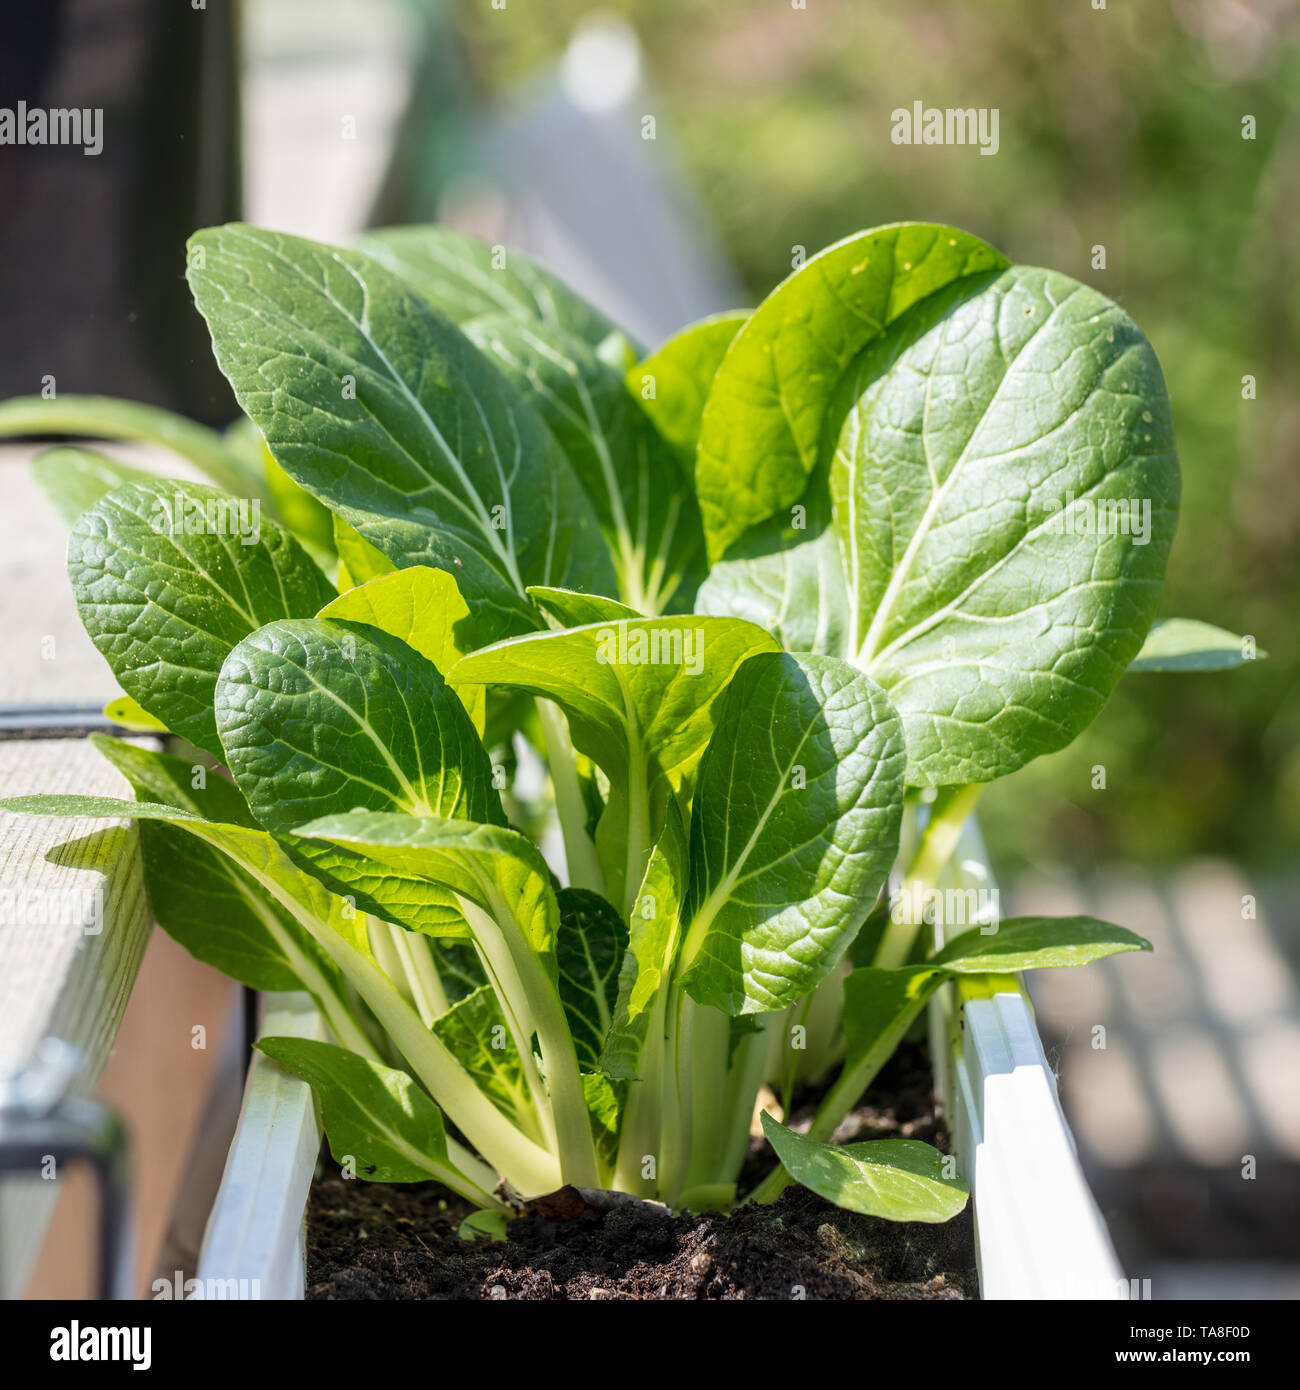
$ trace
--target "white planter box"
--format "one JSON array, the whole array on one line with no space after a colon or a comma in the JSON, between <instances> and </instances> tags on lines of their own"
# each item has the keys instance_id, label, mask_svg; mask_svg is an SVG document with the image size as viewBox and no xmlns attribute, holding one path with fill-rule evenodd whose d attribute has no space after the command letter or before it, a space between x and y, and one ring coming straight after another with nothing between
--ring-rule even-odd
<instances>
[{"instance_id":1,"label":"white planter box","mask_svg":"<svg viewBox=\"0 0 1300 1390\"><path fill-rule=\"evenodd\" d=\"M216 1290L233 1290L243 1297L267 1299L303 1299L305 1291L305 1212L321 1141L310 1087L254 1050L234 1139L204 1236L197 1273L206 1297L218 1296ZM327 1028L309 995L296 993L265 996L260 1035L286 1035L328 1040Z\"/></svg>"},{"instance_id":2,"label":"white planter box","mask_svg":"<svg viewBox=\"0 0 1300 1390\"><path fill-rule=\"evenodd\" d=\"M1100 1213L1083 1177L1027 998L1017 979L975 982L963 997L949 984L931 1005L930 1024L936 1083L954 1139L959 1166L972 1191L981 1292L985 1299L1120 1299L1130 1296ZM309 1087L256 1053L248 1076L242 1113L205 1237L198 1274L201 1280L257 1279L261 1298L300 1299L305 1295L305 1211L321 1137ZM324 1024L306 995L268 996L262 1032L324 1037ZM982 844L972 821L954 857L954 882L964 873L991 885Z\"/></svg>"}]
</instances>

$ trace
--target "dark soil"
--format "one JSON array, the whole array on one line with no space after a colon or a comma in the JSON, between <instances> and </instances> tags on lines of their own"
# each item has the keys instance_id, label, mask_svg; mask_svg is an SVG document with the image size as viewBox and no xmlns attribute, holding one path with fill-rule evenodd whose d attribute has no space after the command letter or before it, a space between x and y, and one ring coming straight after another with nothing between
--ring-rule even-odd
<instances>
[{"instance_id":1,"label":"dark soil","mask_svg":"<svg viewBox=\"0 0 1300 1390\"><path fill-rule=\"evenodd\" d=\"M959 1300L978 1296L970 1211L944 1225L896 1224L839 1210L805 1190L792 1186L775 1205L740 1208L731 1215L672 1215L656 1205L632 1203L596 1212L578 1197L533 1204L534 1211L509 1222L506 1242L462 1240L456 1230L472 1208L437 1184L393 1185L343 1180L327 1160L317 1177L308 1212L308 1297L314 1299L422 1300L779 1299ZM835 1136L840 1141L908 1136L947 1146L934 1110L928 1063L921 1048L904 1047ZM759 1140L752 1147L745 1184L771 1167L770 1150ZM793 1124L811 1117L813 1096L794 1107Z\"/></svg>"}]
</instances>

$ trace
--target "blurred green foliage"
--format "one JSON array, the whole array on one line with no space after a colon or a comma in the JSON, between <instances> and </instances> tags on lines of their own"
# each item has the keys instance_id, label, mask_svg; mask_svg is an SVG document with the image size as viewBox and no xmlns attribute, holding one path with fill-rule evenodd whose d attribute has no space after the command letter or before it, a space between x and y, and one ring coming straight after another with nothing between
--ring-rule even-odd
<instances>
[{"instance_id":1,"label":"blurred green foliage","mask_svg":"<svg viewBox=\"0 0 1300 1390\"><path fill-rule=\"evenodd\" d=\"M1066 852L1077 863L1113 856L1164 862L1196 852L1225 853L1260 866L1284 863L1300 835L1300 704L1296 700L1300 533L1300 236L1300 9L1295 0L1177 0L1170 5L1091 0L884 4L869 0L733 0L624 0L604 7L625 16L642 36L654 109L755 299L790 271L795 246L812 251L861 227L900 219L945 220L984 236L1017 261L1050 265L1084 279L1123 304L1143 326L1163 362L1174 407L1184 479L1182 516L1162 611L1203 618L1254 636L1271 659L1235 673L1127 678L1098 722L1071 747L990 790L985 799L984 828L1003 864ZM581 0L466 2L457 14L482 89L501 94L555 60L589 5ZM974 148L893 146L889 113L919 100L929 106L998 107L1001 150L990 159ZM1244 375L1256 378L1257 400L1242 400ZM1105 246L1106 268L1092 268L1096 245ZM1095 766L1105 767L1106 789L1093 789ZM1255 139L1242 138L1245 116L1255 117Z\"/></svg>"}]
</instances>

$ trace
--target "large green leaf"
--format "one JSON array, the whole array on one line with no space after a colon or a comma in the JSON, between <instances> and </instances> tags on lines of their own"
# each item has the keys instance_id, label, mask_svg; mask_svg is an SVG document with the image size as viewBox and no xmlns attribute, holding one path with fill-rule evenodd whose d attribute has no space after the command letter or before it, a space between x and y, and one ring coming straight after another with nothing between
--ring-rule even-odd
<instances>
[{"instance_id":1,"label":"large green leaf","mask_svg":"<svg viewBox=\"0 0 1300 1390\"><path fill-rule=\"evenodd\" d=\"M431 663L401 640L371 626L325 618L268 624L233 650L223 669L215 698L225 761L261 824L280 835L309 820L353 810L391 811L502 824L504 817L488 757L462 702ZM365 911L402 923L418 912L421 931L450 936L464 936L466 928L453 896L420 876L377 870L371 861L344 848L292 841L292 854L308 861L336 890L350 894Z\"/></svg>"},{"instance_id":2,"label":"large green leaf","mask_svg":"<svg viewBox=\"0 0 1300 1390\"><path fill-rule=\"evenodd\" d=\"M674 473L669 449L625 387L620 355L610 347L621 339L611 324L554 277L517 252L491 247L443 227L387 229L361 238L363 250L399 274L435 308L451 317L540 411L592 500L611 551L621 593L639 611L654 614L667 608L686 609L702 574L703 538L691 481Z\"/></svg>"},{"instance_id":3,"label":"large green leaf","mask_svg":"<svg viewBox=\"0 0 1300 1390\"><path fill-rule=\"evenodd\" d=\"M709 391L721 361L748 315L748 311L732 311L705 318L680 331L626 373L627 387L639 401L661 436L676 448L688 467L693 467L702 416Z\"/></svg>"},{"instance_id":4,"label":"large green leaf","mask_svg":"<svg viewBox=\"0 0 1300 1390\"><path fill-rule=\"evenodd\" d=\"M15 798L0 803L0 809L39 815L165 821L224 851L297 918L316 943L337 965L419 1079L488 1161L512 1176L526 1192L546 1192L564 1180L565 1166L503 1118L371 958L365 918L346 898L335 895L287 854L283 845L268 832L239 825L213 823L175 806L91 797L57 796ZM298 974L320 1004L334 1034L349 1050L374 1058L374 1046L358 1024L351 1004L338 995L333 977L305 959ZM590 1150L590 1127L575 1064L571 1063L581 1130L574 1126L581 1145ZM456 838L463 840L465 829L489 835L512 834L494 827L469 827L448 821ZM595 1167L594 1154L588 1166L576 1165L571 1181L586 1182Z\"/></svg>"},{"instance_id":5,"label":"large green leaf","mask_svg":"<svg viewBox=\"0 0 1300 1390\"><path fill-rule=\"evenodd\" d=\"M496 361L513 383L535 403L568 458L596 510L618 574L620 595L638 611L653 615L670 608L688 608L702 574L704 543L692 480L625 386L623 372L608 363L580 338L541 324L500 315L475 320L466 326L467 335Z\"/></svg>"},{"instance_id":6,"label":"large green leaf","mask_svg":"<svg viewBox=\"0 0 1300 1390\"><path fill-rule=\"evenodd\" d=\"M446 572L421 565L375 577L336 597L320 611L319 617L369 624L401 640L433 664L444 676L474 644L468 607L460 593L454 578ZM478 733L482 735L485 717L485 697L482 687L468 687L461 697Z\"/></svg>"},{"instance_id":7,"label":"large green leaf","mask_svg":"<svg viewBox=\"0 0 1300 1390\"><path fill-rule=\"evenodd\" d=\"M823 1144L792 1131L763 1111L763 1130L785 1168L795 1180L839 1207L888 1220L942 1223L962 1212L970 1195L966 1185L947 1169L951 1161L929 1144L911 1140L881 1140L844 1145Z\"/></svg>"},{"instance_id":8,"label":"large green leaf","mask_svg":"<svg viewBox=\"0 0 1300 1390\"><path fill-rule=\"evenodd\" d=\"M318 1104L333 1158L339 1163L352 1162L356 1177L369 1181L388 1182L450 1181L459 1188L463 1182L448 1155L445 1128L440 1110L407 1073L372 1062L330 1043L289 1036L272 1036L261 1039L256 1045L264 1054L310 1084Z\"/></svg>"},{"instance_id":9,"label":"large green leaf","mask_svg":"<svg viewBox=\"0 0 1300 1390\"><path fill-rule=\"evenodd\" d=\"M557 895L560 917L556 948L560 990L580 1064L591 1069L599 1065L603 1043L612 1021L617 1002L620 971L628 945L628 927L614 908L596 892L565 887Z\"/></svg>"},{"instance_id":10,"label":"large green leaf","mask_svg":"<svg viewBox=\"0 0 1300 1390\"><path fill-rule=\"evenodd\" d=\"M1249 661L1266 657L1267 653L1253 650L1242 637L1199 620L1172 619L1154 622L1137 656L1129 663L1128 672L1176 672L1232 669Z\"/></svg>"},{"instance_id":11,"label":"large green leaf","mask_svg":"<svg viewBox=\"0 0 1300 1390\"><path fill-rule=\"evenodd\" d=\"M491 766L462 705L432 663L397 638L369 625L320 618L272 623L243 640L226 659L217 691L216 712L226 761L260 823L279 834L320 816L360 809L503 822L499 799L491 784Z\"/></svg>"},{"instance_id":12,"label":"large green leaf","mask_svg":"<svg viewBox=\"0 0 1300 1390\"><path fill-rule=\"evenodd\" d=\"M69 573L83 623L125 692L176 733L221 759L213 711L217 675L232 648L257 628L276 619L312 615L336 593L296 539L263 517L250 544L231 528L255 520L251 510L233 515L227 508L237 500L206 486L157 479L127 484L104 496L80 516L69 541Z\"/></svg>"},{"instance_id":13,"label":"large green leaf","mask_svg":"<svg viewBox=\"0 0 1300 1390\"><path fill-rule=\"evenodd\" d=\"M650 849L658 836L667 798L689 777L713 730L715 702L743 661L756 652L775 650L775 640L752 625L738 620L694 617L611 621L557 633L527 635L471 654L455 667L451 677L459 687L473 681L519 689L555 700L565 711L575 747L604 770L610 795L595 836L611 899L622 910L643 876Z\"/></svg>"},{"instance_id":14,"label":"large green leaf","mask_svg":"<svg viewBox=\"0 0 1300 1390\"><path fill-rule=\"evenodd\" d=\"M378 868L396 870L399 876L420 876L456 895L479 950L491 974L526 1071L533 1065L525 1054L535 1033L556 1137L556 1151L567 1181L588 1185L599 1180L589 1107L560 990L556 956L559 910L546 865L530 841L514 830L442 818L363 812L333 816L300 828L299 835L345 847ZM400 917L401 902L394 902L388 916L413 930L422 930L420 916ZM386 885L381 876L372 892L382 901Z\"/></svg>"},{"instance_id":15,"label":"large green leaf","mask_svg":"<svg viewBox=\"0 0 1300 1390\"><path fill-rule=\"evenodd\" d=\"M897 853L905 764L900 724L885 694L867 678L837 658L770 654L752 657L738 672L719 707L717 729L701 762L692 815L684 986L695 999L735 1015L783 1009L811 991L843 955L881 888Z\"/></svg>"},{"instance_id":16,"label":"large green leaf","mask_svg":"<svg viewBox=\"0 0 1300 1390\"><path fill-rule=\"evenodd\" d=\"M1155 354L1129 317L1095 291L1052 272L1016 267L989 281L959 284L925 301L865 349L844 375L828 415L828 430L839 429L830 481L852 615L850 657L888 690L905 724L911 781L922 786L989 781L1067 743L1092 720L1140 647L1155 609L1175 523L1179 485L1167 398Z\"/></svg>"},{"instance_id":17,"label":"large green leaf","mask_svg":"<svg viewBox=\"0 0 1300 1390\"><path fill-rule=\"evenodd\" d=\"M453 818L364 811L329 815L296 828L298 837L351 847L383 872L362 881L381 909L379 913L415 932L429 930L422 912L409 910L401 878L419 876L476 904L539 959L554 975L554 953L559 914L547 867L533 844L517 831L498 825L476 824Z\"/></svg>"},{"instance_id":18,"label":"large green leaf","mask_svg":"<svg viewBox=\"0 0 1300 1390\"><path fill-rule=\"evenodd\" d=\"M751 528L798 502L818 459L826 412L842 375L859 353L914 304L955 282L1004 268L1008 262L988 245L957 229L923 224L895 224L850 237L818 253L772 292L742 327L718 368L701 420L696 485L711 559L716 561Z\"/></svg>"},{"instance_id":19,"label":"large green leaf","mask_svg":"<svg viewBox=\"0 0 1300 1390\"><path fill-rule=\"evenodd\" d=\"M217 361L281 467L400 567L421 563L455 573L485 641L537 625L523 589L530 583L605 591L614 581L592 508L566 460L533 407L466 337L393 273L359 253L236 224L199 232L191 241L188 273L195 300L212 333Z\"/></svg>"},{"instance_id":20,"label":"large green leaf","mask_svg":"<svg viewBox=\"0 0 1300 1390\"><path fill-rule=\"evenodd\" d=\"M517 250L492 246L443 226L423 225L380 229L361 235L357 244L368 255L402 277L432 305L460 325L488 315L508 315L520 321L543 325L573 335L594 348L616 331L613 324L554 275Z\"/></svg>"},{"instance_id":21,"label":"large green leaf","mask_svg":"<svg viewBox=\"0 0 1300 1390\"><path fill-rule=\"evenodd\" d=\"M835 537L826 521L817 519L809 529L796 531L778 516L756 527L731 548L726 558L716 561L698 592L697 608L701 613L742 618L765 629L788 651L843 656L848 648L849 612L842 565Z\"/></svg>"}]
</instances>

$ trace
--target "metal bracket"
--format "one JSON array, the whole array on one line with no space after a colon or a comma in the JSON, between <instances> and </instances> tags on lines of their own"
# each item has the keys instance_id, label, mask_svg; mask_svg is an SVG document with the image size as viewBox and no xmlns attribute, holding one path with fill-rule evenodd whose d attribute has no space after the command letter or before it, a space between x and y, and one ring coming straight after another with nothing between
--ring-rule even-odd
<instances>
[{"instance_id":1,"label":"metal bracket","mask_svg":"<svg viewBox=\"0 0 1300 1390\"><path fill-rule=\"evenodd\" d=\"M83 737L95 732L109 733L122 738L159 737L157 731L147 733L122 727L105 715L101 705L74 704L45 706L20 704L0 704L0 741Z\"/></svg>"},{"instance_id":2,"label":"metal bracket","mask_svg":"<svg viewBox=\"0 0 1300 1390\"><path fill-rule=\"evenodd\" d=\"M0 1087L0 1172L32 1174L51 1157L57 1165L85 1160L95 1175L99 1191L97 1269L98 1297L103 1300L130 1300L133 1296L134 1269L129 1172L129 1143L125 1127L115 1111L95 1099L74 1094L71 1089L83 1066L80 1050L58 1038L47 1038L39 1045L34 1058Z\"/></svg>"}]
</instances>

